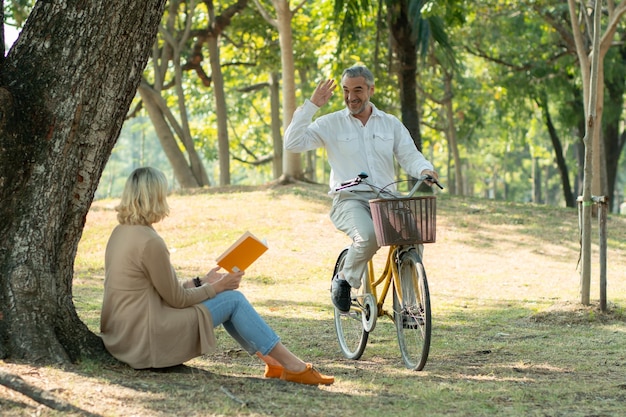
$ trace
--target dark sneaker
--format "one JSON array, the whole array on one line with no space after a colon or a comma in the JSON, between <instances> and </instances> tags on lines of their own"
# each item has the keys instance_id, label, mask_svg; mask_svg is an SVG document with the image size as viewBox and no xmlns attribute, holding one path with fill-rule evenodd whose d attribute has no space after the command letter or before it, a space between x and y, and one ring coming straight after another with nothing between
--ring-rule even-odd
<instances>
[{"instance_id":1,"label":"dark sneaker","mask_svg":"<svg viewBox=\"0 0 626 417\"><path fill-rule=\"evenodd\" d=\"M351 301L350 294L351 288L348 282L335 276L331 282L331 299L335 307L340 311L344 313L350 310Z\"/></svg>"}]
</instances>

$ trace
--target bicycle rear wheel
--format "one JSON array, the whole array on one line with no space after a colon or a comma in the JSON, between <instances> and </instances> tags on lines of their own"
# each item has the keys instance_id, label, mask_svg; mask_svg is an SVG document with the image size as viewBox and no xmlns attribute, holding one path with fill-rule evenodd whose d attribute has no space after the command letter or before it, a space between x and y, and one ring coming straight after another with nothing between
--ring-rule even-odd
<instances>
[{"instance_id":1,"label":"bicycle rear wheel","mask_svg":"<svg viewBox=\"0 0 626 417\"><path fill-rule=\"evenodd\" d=\"M400 351L406 367L413 370L422 370L426 363L429 352L431 336L431 307L426 274L419 254L413 249L400 255L398 269L400 281L400 289L394 284L393 305L393 311Z\"/></svg>"},{"instance_id":2,"label":"bicycle rear wheel","mask_svg":"<svg viewBox=\"0 0 626 417\"><path fill-rule=\"evenodd\" d=\"M334 308L334 322L337 336L341 351L346 358L355 360L361 357L365 349L368 339L369 332L366 331L363 326L363 318L369 318L369 307L364 305L363 300L364 295L368 292L369 286L368 273L366 272L362 278L362 284L360 289L352 289L351 293L352 303L350 310L346 313L342 313L338 309ZM334 268L333 277L342 269L348 249L344 249L339 256Z\"/></svg>"}]
</instances>

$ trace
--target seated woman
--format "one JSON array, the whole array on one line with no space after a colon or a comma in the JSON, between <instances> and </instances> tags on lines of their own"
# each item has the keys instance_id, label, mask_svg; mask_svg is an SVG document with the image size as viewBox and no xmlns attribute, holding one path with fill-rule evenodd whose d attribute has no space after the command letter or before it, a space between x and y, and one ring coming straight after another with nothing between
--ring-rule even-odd
<instances>
[{"instance_id":1,"label":"seated woman","mask_svg":"<svg viewBox=\"0 0 626 417\"><path fill-rule=\"evenodd\" d=\"M220 273L218 267L212 269L202 278L179 281L171 264L166 244L152 226L170 213L166 199L167 183L164 173L153 168L137 168L127 180L120 203L116 208L119 223L112 232L106 247L104 293L101 315L101 336L107 349L114 357L136 369L171 367L215 349L216 341L213 329L221 324L232 337L250 354L255 354L266 363L265 376L303 384L332 384L335 378L321 374L310 364L304 362L285 347L276 334L259 315L241 292L237 291L244 272Z\"/></svg>"}]
</instances>

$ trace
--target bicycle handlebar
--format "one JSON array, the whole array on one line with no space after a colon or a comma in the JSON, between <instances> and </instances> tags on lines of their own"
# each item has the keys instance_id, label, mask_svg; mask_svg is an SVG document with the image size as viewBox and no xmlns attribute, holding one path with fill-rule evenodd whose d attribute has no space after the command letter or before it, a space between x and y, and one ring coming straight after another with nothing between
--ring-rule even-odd
<instances>
[{"instance_id":1,"label":"bicycle handlebar","mask_svg":"<svg viewBox=\"0 0 626 417\"><path fill-rule=\"evenodd\" d=\"M437 179L430 175L425 175L418 178L416 183L409 193L407 197L412 197L415 193L422 183L426 182L427 184L428 185L432 187L433 184L437 185L440 189L444 189L444 187L439 183Z\"/></svg>"},{"instance_id":2,"label":"bicycle handlebar","mask_svg":"<svg viewBox=\"0 0 626 417\"><path fill-rule=\"evenodd\" d=\"M425 182L432 187L433 184L437 185L441 190L445 188L439 183L437 179L432 176L428 175L424 175L417 178L417 182L416 183L407 196L409 197L413 196L421 184ZM338 191L355 186L364 182L367 183L366 178L368 178L368 174L362 171L358 176L353 179L342 182L339 187L334 190ZM380 191L384 191L385 186ZM373 187L370 183L369 185Z\"/></svg>"}]
</instances>

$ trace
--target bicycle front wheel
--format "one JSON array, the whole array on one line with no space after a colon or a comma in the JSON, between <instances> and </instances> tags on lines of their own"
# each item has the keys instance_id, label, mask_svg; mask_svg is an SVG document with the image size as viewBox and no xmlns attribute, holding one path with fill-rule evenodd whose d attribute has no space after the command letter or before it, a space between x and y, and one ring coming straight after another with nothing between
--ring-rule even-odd
<instances>
[{"instance_id":1,"label":"bicycle front wheel","mask_svg":"<svg viewBox=\"0 0 626 417\"><path fill-rule=\"evenodd\" d=\"M414 249L400 255L398 267L400 286L394 285L393 304L393 311L400 351L404 362L407 368L418 371L423 369L428 358L431 336L431 306L426 274L419 254Z\"/></svg>"},{"instance_id":2,"label":"bicycle front wheel","mask_svg":"<svg viewBox=\"0 0 626 417\"><path fill-rule=\"evenodd\" d=\"M334 320L337 337L342 352L346 358L355 360L361 357L365 349L368 339L369 333L363 328L363 316L370 314L368 307L364 305L363 300L369 286L369 282L366 273L362 278L362 284L360 289L352 289L351 294L352 304L350 310L346 313L342 313L338 309L334 308ZM342 269L348 249L344 249L339 256L334 268L333 277Z\"/></svg>"}]
</instances>

